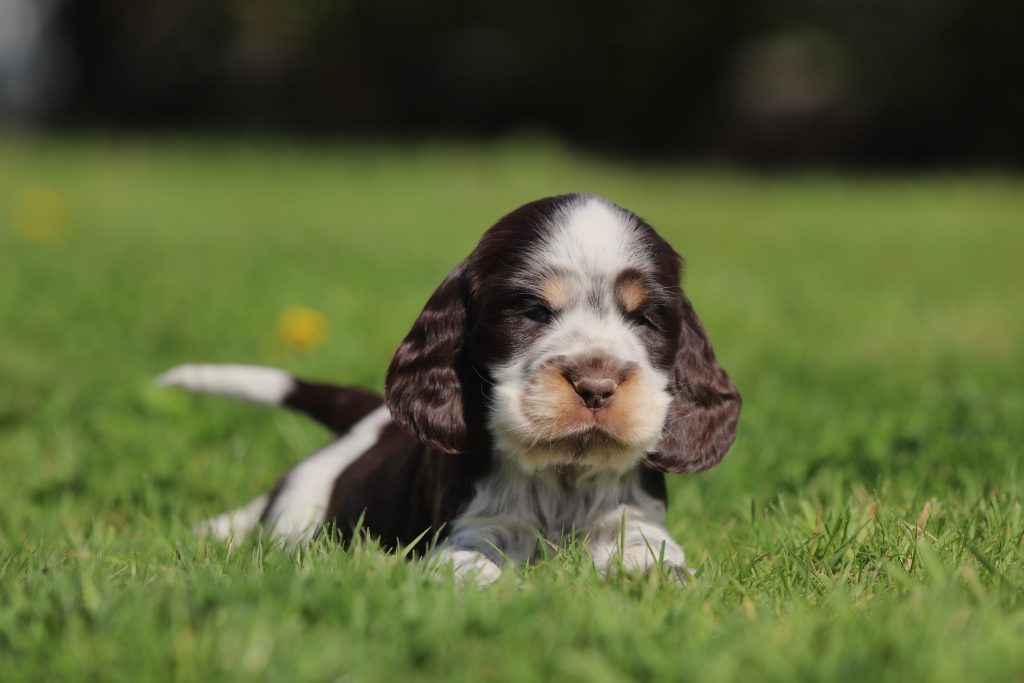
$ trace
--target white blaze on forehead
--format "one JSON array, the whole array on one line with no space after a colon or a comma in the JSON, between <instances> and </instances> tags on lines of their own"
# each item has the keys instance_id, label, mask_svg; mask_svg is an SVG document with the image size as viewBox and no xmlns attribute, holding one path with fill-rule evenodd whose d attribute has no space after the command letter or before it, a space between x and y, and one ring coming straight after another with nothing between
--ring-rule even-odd
<instances>
[{"instance_id":1,"label":"white blaze on forehead","mask_svg":"<svg viewBox=\"0 0 1024 683\"><path fill-rule=\"evenodd\" d=\"M589 274L614 277L620 271L629 267L639 267L643 262L636 226L631 216L611 203L596 197L586 196L573 202L554 218L550 234L537 254L538 258L545 268L583 271Z\"/></svg>"}]
</instances>

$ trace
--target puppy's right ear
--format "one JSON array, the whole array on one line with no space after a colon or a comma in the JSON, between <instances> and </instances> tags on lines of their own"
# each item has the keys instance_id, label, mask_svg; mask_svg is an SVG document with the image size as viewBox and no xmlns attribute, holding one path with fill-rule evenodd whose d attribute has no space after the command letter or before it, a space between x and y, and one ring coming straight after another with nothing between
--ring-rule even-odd
<instances>
[{"instance_id":1,"label":"puppy's right ear","mask_svg":"<svg viewBox=\"0 0 1024 683\"><path fill-rule=\"evenodd\" d=\"M483 424L480 417L466 414L473 404L465 399L476 383L474 371L466 356L465 341L467 334L471 295L466 276L467 261L463 261L449 274L430 298L408 334L395 352L387 374L385 390L386 404L394 421L424 444L447 453L470 452L480 445L471 425Z\"/></svg>"}]
</instances>

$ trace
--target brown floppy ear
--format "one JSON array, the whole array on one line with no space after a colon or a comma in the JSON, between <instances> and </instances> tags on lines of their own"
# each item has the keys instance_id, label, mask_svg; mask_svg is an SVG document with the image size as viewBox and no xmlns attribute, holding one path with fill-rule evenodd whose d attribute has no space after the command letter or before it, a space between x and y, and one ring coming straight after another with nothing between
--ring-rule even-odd
<instances>
[{"instance_id":1,"label":"brown floppy ear","mask_svg":"<svg viewBox=\"0 0 1024 683\"><path fill-rule=\"evenodd\" d=\"M468 414L479 401L466 401L467 392L479 390L479 379L468 361L464 343L468 328L470 291L466 279L467 262L463 261L449 274L430 298L406 337L395 352L386 377L385 401L394 421L424 444L448 453L468 452L475 448L482 419L478 415Z\"/></svg>"},{"instance_id":2,"label":"brown floppy ear","mask_svg":"<svg viewBox=\"0 0 1024 683\"><path fill-rule=\"evenodd\" d=\"M669 388L673 395L658 451L649 455L644 463L646 467L663 472L677 473L702 471L716 465L724 456L735 438L741 402L740 396L725 370L718 364L703 326L688 298L682 294L682 328Z\"/></svg>"}]
</instances>

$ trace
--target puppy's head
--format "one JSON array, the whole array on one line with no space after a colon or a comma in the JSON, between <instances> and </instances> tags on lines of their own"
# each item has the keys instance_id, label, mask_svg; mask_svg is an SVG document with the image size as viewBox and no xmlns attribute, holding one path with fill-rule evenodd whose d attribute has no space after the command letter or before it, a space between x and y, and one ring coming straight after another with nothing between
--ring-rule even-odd
<instances>
[{"instance_id":1,"label":"puppy's head","mask_svg":"<svg viewBox=\"0 0 1024 683\"><path fill-rule=\"evenodd\" d=\"M699 319L679 286L681 259L641 218L603 199L586 195L566 195L534 201L505 216L485 234L475 249L441 284L396 352L387 376L386 399L393 418L424 443L445 452L466 452L491 448L528 469L568 463L623 471L641 461L646 467L666 472L700 471L718 463L734 439L740 397L715 357Z\"/></svg>"}]
</instances>

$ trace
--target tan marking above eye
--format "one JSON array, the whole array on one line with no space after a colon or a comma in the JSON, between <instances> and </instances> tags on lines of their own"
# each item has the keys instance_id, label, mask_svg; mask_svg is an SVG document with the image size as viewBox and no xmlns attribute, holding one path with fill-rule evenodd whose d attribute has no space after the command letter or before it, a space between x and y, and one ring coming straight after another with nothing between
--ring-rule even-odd
<instances>
[{"instance_id":1,"label":"tan marking above eye","mask_svg":"<svg viewBox=\"0 0 1024 683\"><path fill-rule=\"evenodd\" d=\"M563 275L554 275L547 278L541 285L540 291L551 307L557 311L568 307L571 299L571 289L568 281Z\"/></svg>"},{"instance_id":2,"label":"tan marking above eye","mask_svg":"<svg viewBox=\"0 0 1024 683\"><path fill-rule=\"evenodd\" d=\"M646 290L641 282L631 278L623 278L616 284L616 296L627 312L632 313L641 307L646 300L647 296Z\"/></svg>"}]
</instances>

